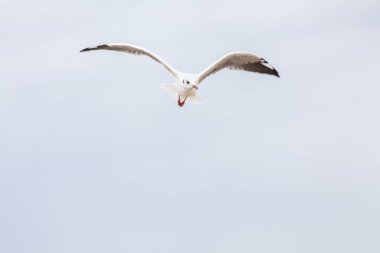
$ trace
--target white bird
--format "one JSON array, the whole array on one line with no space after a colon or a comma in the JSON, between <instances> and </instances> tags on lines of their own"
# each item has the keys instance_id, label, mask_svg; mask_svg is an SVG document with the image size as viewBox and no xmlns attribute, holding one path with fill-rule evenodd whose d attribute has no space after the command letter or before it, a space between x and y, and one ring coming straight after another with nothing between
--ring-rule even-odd
<instances>
[{"instance_id":1,"label":"white bird","mask_svg":"<svg viewBox=\"0 0 380 253\"><path fill-rule=\"evenodd\" d=\"M82 50L79 52L83 52L95 50L110 50L124 52L137 55L145 55L151 58L161 64L175 77L176 83L168 85L160 85L169 94L178 98L178 104L181 108L185 104L186 100L190 103L197 104L202 102L197 94L198 86L208 76L228 67L229 69L242 70L253 72L263 73L273 75L279 77L278 71L263 58L257 56L251 53L237 52L233 52L225 55L212 64L200 73L196 74L183 73L176 70L171 65L155 54L144 48L129 44L105 44L95 47L89 47Z\"/></svg>"}]
</instances>

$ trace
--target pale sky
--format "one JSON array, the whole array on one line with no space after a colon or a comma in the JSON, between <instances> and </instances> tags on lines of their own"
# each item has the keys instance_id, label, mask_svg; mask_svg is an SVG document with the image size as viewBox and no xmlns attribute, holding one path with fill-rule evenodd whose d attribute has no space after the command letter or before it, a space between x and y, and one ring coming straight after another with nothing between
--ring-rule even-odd
<instances>
[{"instance_id":1,"label":"pale sky","mask_svg":"<svg viewBox=\"0 0 380 253\"><path fill-rule=\"evenodd\" d=\"M17 1L0 1L0 253L81 253L85 252L142 253L247 252L280 253L380 253L380 84L378 59L380 55L380 2L376 0L252 1L91 1L55 0ZM175 100L163 92L157 84L173 82L173 78L163 67L148 58L113 52L78 53L85 47L114 42L135 44L146 47L168 61L180 71L197 73L224 54L233 51L248 51L264 57L279 71L281 78L244 72L223 71L206 79L198 89L205 105L179 108Z\"/></svg>"}]
</instances>

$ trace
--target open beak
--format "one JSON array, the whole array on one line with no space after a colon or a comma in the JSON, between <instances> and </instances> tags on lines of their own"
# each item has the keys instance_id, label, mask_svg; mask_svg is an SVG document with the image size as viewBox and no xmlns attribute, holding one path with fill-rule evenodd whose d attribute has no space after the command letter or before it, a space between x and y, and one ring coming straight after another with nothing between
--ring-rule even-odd
<instances>
[{"instance_id":1,"label":"open beak","mask_svg":"<svg viewBox=\"0 0 380 253\"><path fill-rule=\"evenodd\" d=\"M198 90L198 87L196 85L192 85L193 88L197 90Z\"/></svg>"}]
</instances>

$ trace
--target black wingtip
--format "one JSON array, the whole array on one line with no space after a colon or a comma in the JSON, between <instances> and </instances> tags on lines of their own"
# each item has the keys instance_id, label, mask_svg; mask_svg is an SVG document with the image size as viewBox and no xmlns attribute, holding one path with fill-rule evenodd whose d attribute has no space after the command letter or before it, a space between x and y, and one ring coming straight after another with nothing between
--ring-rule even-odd
<instances>
[{"instance_id":1,"label":"black wingtip","mask_svg":"<svg viewBox=\"0 0 380 253\"><path fill-rule=\"evenodd\" d=\"M278 76L276 77L280 78L280 76L278 72L274 67L273 69L273 75Z\"/></svg>"},{"instance_id":2,"label":"black wingtip","mask_svg":"<svg viewBox=\"0 0 380 253\"><path fill-rule=\"evenodd\" d=\"M279 78L280 76L277 70L267 62L264 58L260 58L260 60L259 64L263 67L264 67L264 71L261 72L263 73L264 73L276 76ZM258 71L260 72L262 71Z\"/></svg>"},{"instance_id":3,"label":"black wingtip","mask_svg":"<svg viewBox=\"0 0 380 253\"><path fill-rule=\"evenodd\" d=\"M96 47L89 47L81 50L80 52L83 52L95 50L105 49L109 49L109 46L106 44L102 44L104 45L100 45Z\"/></svg>"},{"instance_id":4,"label":"black wingtip","mask_svg":"<svg viewBox=\"0 0 380 253\"><path fill-rule=\"evenodd\" d=\"M79 52L84 52L92 50L90 48L86 48L84 49L83 49Z\"/></svg>"}]
</instances>

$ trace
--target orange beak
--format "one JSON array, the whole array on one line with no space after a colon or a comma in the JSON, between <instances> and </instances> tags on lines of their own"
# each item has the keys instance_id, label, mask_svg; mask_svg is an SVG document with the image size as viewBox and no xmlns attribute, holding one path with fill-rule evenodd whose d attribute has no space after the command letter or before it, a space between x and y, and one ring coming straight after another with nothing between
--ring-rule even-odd
<instances>
[{"instance_id":1,"label":"orange beak","mask_svg":"<svg viewBox=\"0 0 380 253\"><path fill-rule=\"evenodd\" d=\"M192 85L193 88L197 90L198 90L198 87L196 85Z\"/></svg>"}]
</instances>

